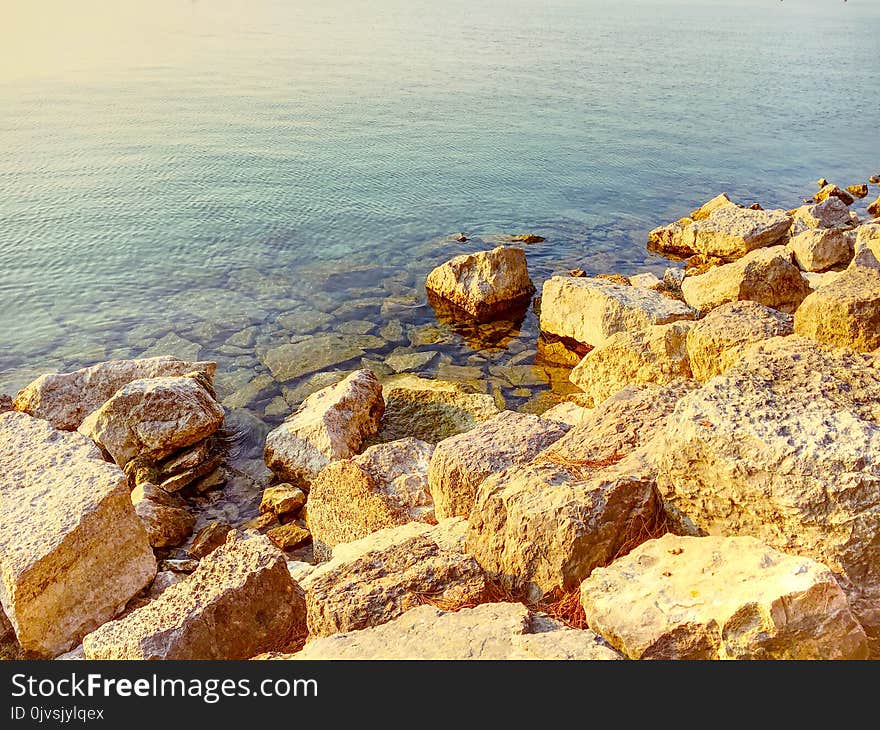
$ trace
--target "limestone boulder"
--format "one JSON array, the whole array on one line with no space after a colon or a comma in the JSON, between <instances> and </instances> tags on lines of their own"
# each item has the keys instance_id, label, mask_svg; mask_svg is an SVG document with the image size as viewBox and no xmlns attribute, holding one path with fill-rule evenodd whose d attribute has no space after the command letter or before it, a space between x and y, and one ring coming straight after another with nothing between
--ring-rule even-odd
<instances>
[{"instance_id":1,"label":"limestone boulder","mask_svg":"<svg viewBox=\"0 0 880 730\"><path fill-rule=\"evenodd\" d=\"M542 331L594 347L602 345L614 334L624 331L644 330L650 326L694 318L694 312L683 302L668 298L651 289L620 285L600 278L555 276L544 282L541 306L540 325Z\"/></svg>"},{"instance_id":2,"label":"limestone boulder","mask_svg":"<svg viewBox=\"0 0 880 730\"><path fill-rule=\"evenodd\" d=\"M186 579L166 588L157 599L134 611L122 619L105 624L85 637L83 646L86 659L242 660L263 652L286 648L296 627L304 622L304 603L297 586L288 572L283 554L262 534L230 532L225 543L200 561L197 569Z\"/></svg>"},{"instance_id":3,"label":"limestone boulder","mask_svg":"<svg viewBox=\"0 0 880 730\"><path fill-rule=\"evenodd\" d=\"M686 345L693 377L703 382L724 372L734 365L753 344L774 337L792 335L795 321L792 316L754 301L747 300L725 303L711 311L688 331Z\"/></svg>"},{"instance_id":4,"label":"limestone boulder","mask_svg":"<svg viewBox=\"0 0 880 730\"><path fill-rule=\"evenodd\" d=\"M428 472L428 480L435 507L436 516L440 519L456 516L467 517L471 511L478 486L488 476L515 464L524 464L565 434L569 428L559 423L528 414L505 411L468 432L441 441L434 451Z\"/></svg>"},{"instance_id":5,"label":"limestone boulder","mask_svg":"<svg viewBox=\"0 0 880 730\"><path fill-rule=\"evenodd\" d=\"M880 260L880 223L868 223L860 226L856 229L856 233L855 248L861 252L865 249L869 249L876 259Z\"/></svg>"},{"instance_id":6,"label":"limestone boulder","mask_svg":"<svg viewBox=\"0 0 880 730\"><path fill-rule=\"evenodd\" d=\"M788 234L793 219L783 210L764 211L752 210L730 205L726 205L714 209L705 220L694 223L695 245L696 252L705 256L729 261L739 258L756 249L779 244Z\"/></svg>"},{"instance_id":7,"label":"limestone boulder","mask_svg":"<svg viewBox=\"0 0 880 730\"><path fill-rule=\"evenodd\" d=\"M659 539L648 541L607 567L596 569L581 587L581 598L588 624L631 659L701 660L712 659L865 659L868 655L868 642L831 570L811 558L786 555L751 537L681 537L668 534Z\"/></svg>"},{"instance_id":8,"label":"limestone boulder","mask_svg":"<svg viewBox=\"0 0 880 730\"><path fill-rule=\"evenodd\" d=\"M134 458L139 457L153 461L161 460L212 435L222 425L225 410L197 377L161 377L133 381L122 387L99 408L85 419L78 430L101 446L123 468Z\"/></svg>"},{"instance_id":9,"label":"limestone boulder","mask_svg":"<svg viewBox=\"0 0 880 730\"><path fill-rule=\"evenodd\" d=\"M695 323L688 321L681 321L663 325L657 325L641 330L619 332L613 335L602 345L590 351L570 373L570 381L586 394L585 405L597 405L628 385L652 383L664 385L680 378L691 378L691 372L686 345L688 332Z\"/></svg>"},{"instance_id":10,"label":"limestone boulder","mask_svg":"<svg viewBox=\"0 0 880 730\"><path fill-rule=\"evenodd\" d=\"M838 198L832 196L819 203L801 206L793 212L794 226L794 231L812 228L831 228L835 227L848 228L852 226L853 222L851 212L846 204Z\"/></svg>"},{"instance_id":11,"label":"limestone boulder","mask_svg":"<svg viewBox=\"0 0 880 730\"><path fill-rule=\"evenodd\" d=\"M156 574L156 563L146 535L132 505L126 478L118 466L104 461L95 445L80 434L58 431L47 422L16 411L0 414L0 556L0 603L14 628L22 648L36 656L53 657L75 647L87 633L115 616L133 596L150 584Z\"/></svg>"},{"instance_id":12,"label":"limestone boulder","mask_svg":"<svg viewBox=\"0 0 880 730\"><path fill-rule=\"evenodd\" d=\"M320 560L328 560L333 547L341 543L353 542L381 529L398 526L414 521L431 524L435 522L433 501L428 485L428 468L434 446L413 437L373 446L352 459L336 461L325 467L312 484L308 505L308 522L313 535L315 557Z\"/></svg>"},{"instance_id":13,"label":"limestone boulder","mask_svg":"<svg viewBox=\"0 0 880 730\"><path fill-rule=\"evenodd\" d=\"M493 396L483 393L476 393L457 383L408 375L396 378L385 385L386 406L380 430L376 437L376 441L390 441L411 437L434 444L453 435L471 430L479 423L497 415L500 410Z\"/></svg>"},{"instance_id":14,"label":"limestone boulder","mask_svg":"<svg viewBox=\"0 0 880 730\"><path fill-rule=\"evenodd\" d=\"M871 638L880 636L880 510L877 497L880 486L880 462L869 457L880 449L880 372L873 357L843 349L824 351L809 339L793 336L760 342L731 369L679 400L663 431L658 483L668 512L684 532L726 535L751 535L784 552L811 557L828 565L838 575L855 613Z\"/></svg>"},{"instance_id":15,"label":"limestone boulder","mask_svg":"<svg viewBox=\"0 0 880 730\"><path fill-rule=\"evenodd\" d=\"M696 253L696 229L692 218L684 218L672 223L655 228L650 231L647 246L649 250L663 255L681 258L688 258Z\"/></svg>"},{"instance_id":16,"label":"limestone boulder","mask_svg":"<svg viewBox=\"0 0 880 730\"><path fill-rule=\"evenodd\" d=\"M685 301L696 310L706 312L728 302L742 300L751 300L784 311L793 312L811 291L809 285L791 259L791 253L783 246L775 246L754 251L731 263L714 267L702 274L685 277L682 283L682 291Z\"/></svg>"},{"instance_id":17,"label":"limestone boulder","mask_svg":"<svg viewBox=\"0 0 880 730\"><path fill-rule=\"evenodd\" d=\"M866 353L880 347L880 265L870 249L866 247L861 249L850 266L829 285L818 288L805 298L794 317L794 328L796 333L828 346L847 347Z\"/></svg>"},{"instance_id":18,"label":"limestone boulder","mask_svg":"<svg viewBox=\"0 0 880 730\"><path fill-rule=\"evenodd\" d=\"M488 321L512 309L527 306L535 289L529 277L524 249L514 247L500 246L492 250L457 256L432 270L426 279L426 288L430 295L448 301L477 321Z\"/></svg>"},{"instance_id":19,"label":"limestone boulder","mask_svg":"<svg viewBox=\"0 0 880 730\"><path fill-rule=\"evenodd\" d=\"M805 231L795 236L789 241L788 248L793 254L795 263L804 271L820 272L835 266L847 265L852 258L854 250L854 240L851 234L841 229L814 228Z\"/></svg>"},{"instance_id":20,"label":"limestone boulder","mask_svg":"<svg viewBox=\"0 0 880 730\"><path fill-rule=\"evenodd\" d=\"M681 398L699 387L695 381L682 379L661 387L654 385L628 386L586 413L581 423L574 427L563 437L546 450L545 454L566 463L602 465L610 465L624 457L649 446L653 440L662 433L667 419ZM658 456L653 451L650 456Z\"/></svg>"},{"instance_id":21,"label":"limestone boulder","mask_svg":"<svg viewBox=\"0 0 880 730\"><path fill-rule=\"evenodd\" d=\"M326 465L335 460L348 458L356 454L365 438L376 433L384 410L382 387L373 372L359 369L338 383L310 395L286 421L267 435L264 454L266 465L282 479L307 486Z\"/></svg>"},{"instance_id":22,"label":"limestone boulder","mask_svg":"<svg viewBox=\"0 0 880 730\"><path fill-rule=\"evenodd\" d=\"M464 551L467 522L460 518L452 518L433 526L417 522L376 532L360 540L335 546L331 560L320 565L303 578L301 585L305 591L310 636L323 636L381 625L426 602L451 610L484 602L488 585L483 571L474 559Z\"/></svg>"},{"instance_id":23,"label":"limestone boulder","mask_svg":"<svg viewBox=\"0 0 880 730\"><path fill-rule=\"evenodd\" d=\"M184 361L173 357L154 357L134 360L113 360L65 374L54 373L42 375L19 392L14 401L15 409L49 421L57 428L65 430L76 430L85 418L113 396L121 388L136 380L178 376L197 371L202 372L210 382L213 378L217 363L207 362Z\"/></svg>"},{"instance_id":24,"label":"limestone boulder","mask_svg":"<svg viewBox=\"0 0 880 730\"><path fill-rule=\"evenodd\" d=\"M617 660L622 657L592 631L572 629L553 619L533 612L520 603L489 603L452 612L426 605L413 608L386 624L357 631L322 637L310 642L298 653L291 655L267 655L261 658L281 660L514 660L538 659L573 660Z\"/></svg>"},{"instance_id":25,"label":"limestone boulder","mask_svg":"<svg viewBox=\"0 0 880 730\"><path fill-rule=\"evenodd\" d=\"M641 454L635 453L621 460L613 459L609 466L587 460L567 461L557 455L536 458L528 464L514 466L490 476L480 484L469 520L466 548L492 578L509 590L534 602L551 591L571 591L598 566L606 564L652 534L662 520L662 512L651 468Z\"/></svg>"},{"instance_id":26,"label":"limestone boulder","mask_svg":"<svg viewBox=\"0 0 880 730\"><path fill-rule=\"evenodd\" d=\"M720 208L729 207L740 208L736 204L732 202L726 193L721 193L704 204L692 212L689 217L694 221L702 221L710 218L711 214Z\"/></svg>"}]
</instances>

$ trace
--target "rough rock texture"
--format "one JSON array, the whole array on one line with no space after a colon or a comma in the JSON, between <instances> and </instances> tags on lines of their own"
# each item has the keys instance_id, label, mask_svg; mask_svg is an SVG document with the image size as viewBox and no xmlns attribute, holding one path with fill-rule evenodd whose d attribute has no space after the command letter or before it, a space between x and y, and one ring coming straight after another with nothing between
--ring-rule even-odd
<instances>
[{"instance_id":1,"label":"rough rock texture","mask_svg":"<svg viewBox=\"0 0 880 730\"><path fill-rule=\"evenodd\" d=\"M869 249L876 259L880 260L880 223L868 223L860 226L856 229L856 237L855 246L856 250L863 251L865 248Z\"/></svg>"},{"instance_id":2,"label":"rough rock texture","mask_svg":"<svg viewBox=\"0 0 880 730\"><path fill-rule=\"evenodd\" d=\"M726 193L721 193L704 204L692 212L689 217L694 221L700 221L708 219L714 211L720 208L731 206L737 208L736 204L732 202Z\"/></svg>"},{"instance_id":3,"label":"rough rock texture","mask_svg":"<svg viewBox=\"0 0 880 730\"><path fill-rule=\"evenodd\" d=\"M426 289L431 293L450 302L477 320L486 321L511 309L528 304L535 289L529 277L525 253L521 248L500 246L492 250L457 256L432 270L426 279Z\"/></svg>"},{"instance_id":4,"label":"rough rock texture","mask_svg":"<svg viewBox=\"0 0 880 730\"><path fill-rule=\"evenodd\" d=\"M313 535L315 557L320 560L329 560L331 549L338 544L357 540L381 529L402 525L412 521L435 523L433 502L428 485L428 467L434 448L431 444L411 438L371 446L354 459L333 462L324 469L313 482L308 501L308 522Z\"/></svg>"},{"instance_id":5,"label":"rough rock texture","mask_svg":"<svg viewBox=\"0 0 880 730\"><path fill-rule=\"evenodd\" d=\"M565 401L554 406L542 413L541 417L547 420L553 420L571 426L578 426L585 420L590 412L590 410L573 402Z\"/></svg>"},{"instance_id":6,"label":"rough rock texture","mask_svg":"<svg viewBox=\"0 0 880 730\"><path fill-rule=\"evenodd\" d=\"M296 625L304 620L304 603L286 565L283 554L262 535L231 532L225 544L203 559L194 573L184 580L165 589L157 599L129 614L123 619L107 623L85 637L83 643L86 659L247 659L259 653L285 647Z\"/></svg>"},{"instance_id":7,"label":"rough rock texture","mask_svg":"<svg viewBox=\"0 0 880 730\"><path fill-rule=\"evenodd\" d=\"M816 272L823 271L834 266L848 264L853 255L853 236L847 232L836 228L829 229L819 228L804 231L795 236L789 241L788 246L794 257L795 262L802 270Z\"/></svg>"},{"instance_id":8,"label":"rough rock texture","mask_svg":"<svg viewBox=\"0 0 880 730\"><path fill-rule=\"evenodd\" d=\"M849 347L862 352L868 352L880 347L880 265L869 248L864 248L859 252L851 265L829 285L821 287L810 294L803 302L795 314L794 323L795 332L825 345Z\"/></svg>"},{"instance_id":9,"label":"rough rock texture","mask_svg":"<svg viewBox=\"0 0 880 730\"><path fill-rule=\"evenodd\" d=\"M0 393L0 413L6 412L12 409L12 398L6 394Z\"/></svg>"},{"instance_id":10,"label":"rough rock texture","mask_svg":"<svg viewBox=\"0 0 880 730\"><path fill-rule=\"evenodd\" d=\"M868 652L867 640L831 570L812 559L783 554L750 537L680 537L669 534L647 542L605 568L596 569L581 586L581 598L588 624L631 659L866 659Z\"/></svg>"},{"instance_id":11,"label":"rough rock texture","mask_svg":"<svg viewBox=\"0 0 880 730\"><path fill-rule=\"evenodd\" d=\"M204 526L195 536L192 543L187 552L195 558L201 559L225 543L227 536L232 529L230 525L224 522L215 520Z\"/></svg>"},{"instance_id":12,"label":"rough rock texture","mask_svg":"<svg viewBox=\"0 0 880 730\"><path fill-rule=\"evenodd\" d=\"M656 325L643 330L619 332L612 336L602 345L588 353L570 374L570 381L586 394L586 405L596 405L628 385L652 383L664 385L677 379L692 377L686 346L686 337L694 322L682 321L664 325Z\"/></svg>"},{"instance_id":13,"label":"rough rock texture","mask_svg":"<svg viewBox=\"0 0 880 730\"><path fill-rule=\"evenodd\" d=\"M223 408L196 377L162 377L133 381L122 387L97 410L88 416L79 427L79 431L92 439L108 452L115 462L122 467L136 457L157 461L165 458L212 435L222 424L224 416Z\"/></svg>"},{"instance_id":14,"label":"rough rock texture","mask_svg":"<svg viewBox=\"0 0 880 730\"><path fill-rule=\"evenodd\" d=\"M130 495L135 511L146 529L150 545L154 547L173 547L183 544L192 532L195 524L195 518L187 509L183 500L149 483L137 486Z\"/></svg>"},{"instance_id":15,"label":"rough rock texture","mask_svg":"<svg viewBox=\"0 0 880 730\"><path fill-rule=\"evenodd\" d=\"M871 636L880 636L880 462L868 456L880 450L880 371L872 357L845 350L823 351L809 340L795 336L758 343L736 366L681 399L666 423L658 483L669 511L684 530L729 535L749 534L784 552L814 557L841 574L842 585L859 620Z\"/></svg>"},{"instance_id":16,"label":"rough rock texture","mask_svg":"<svg viewBox=\"0 0 880 730\"><path fill-rule=\"evenodd\" d=\"M818 203L833 197L840 199L845 205L849 206L854 202L854 198L847 192L841 189L837 185L831 184L825 184L814 196L814 200Z\"/></svg>"},{"instance_id":17,"label":"rough rock texture","mask_svg":"<svg viewBox=\"0 0 880 730\"><path fill-rule=\"evenodd\" d=\"M694 379L705 381L726 371L735 364L752 344L777 336L787 336L793 333L794 320L792 316L753 301L728 302L713 310L691 328L687 336L687 350Z\"/></svg>"},{"instance_id":18,"label":"rough rock texture","mask_svg":"<svg viewBox=\"0 0 880 730\"><path fill-rule=\"evenodd\" d=\"M867 206L867 210L868 214L875 218L880 217L880 196L875 201Z\"/></svg>"},{"instance_id":19,"label":"rough rock texture","mask_svg":"<svg viewBox=\"0 0 880 730\"><path fill-rule=\"evenodd\" d=\"M606 468L585 462L567 464L556 458L538 457L528 465L517 465L487 478L480 484L469 520L467 550L501 585L534 601L553 590L572 590L596 567L607 563L651 534L661 519L661 509L650 468L639 453L632 455Z\"/></svg>"},{"instance_id":20,"label":"rough rock texture","mask_svg":"<svg viewBox=\"0 0 880 730\"><path fill-rule=\"evenodd\" d=\"M358 370L340 382L310 395L286 421L267 435L264 454L266 465L282 479L308 485L327 464L334 460L348 458L356 454L364 439L377 432L384 409L382 387L374 374L368 370Z\"/></svg>"},{"instance_id":21,"label":"rough rock texture","mask_svg":"<svg viewBox=\"0 0 880 730\"><path fill-rule=\"evenodd\" d=\"M428 480L435 507L436 514L439 519L456 516L466 517L470 514L478 486L487 476L513 465L526 463L566 433L568 428L558 423L532 415L505 411L489 420L484 422L471 431L441 441L434 451L428 472Z\"/></svg>"},{"instance_id":22,"label":"rough rock texture","mask_svg":"<svg viewBox=\"0 0 880 730\"><path fill-rule=\"evenodd\" d=\"M377 440L388 441L411 437L435 444L443 439L472 429L479 423L497 415L500 411L492 395L468 392L456 383L438 380L432 380L411 376L405 376L387 384L385 388L386 408Z\"/></svg>"},{"instance_id":23,"label":"rough rock texture","mask_svg":"<svg viewBox=\"0 0 880 730\"><path fill-rule=\"evenodd\" d=\"M793 219L783 210L759 211L728 205L714 209L706 220L695 222L695 250L703 255L728 260L737 259L755 249L774 245L782 241L788 233Z\"/></svg>"},{"instance_id":24,"label":"rough rock texture","mask_svg":"<svg viewBox=\"0 0 880 730\"><path fill-rule=\"evenodd\" d=\"M523 660L527 659L586 660L618 660L621 656L592 631L572 629L548 617L530 612L524 605L517 603L490 603L453 612L445 611L429 605L415 607L384 625L353 632L322 637L308 643L302 651L292 655L270 655L257 658L308 660Z\"/></svg>"},{"instance_id":25,"label":"rough rock texture","mask_svg":"<svg viewBox=\"0 0 880 730\"><path fill-rule=\"evenodd\" d=\"M802 276L797 266L791 262L791 253L783 246L776 246L751 252L737 261L712 268L705 273L686 277L682 283L682 292L686 302L699 311L706 312L727 302L741 300L752 300L783 311L793 312L810 292L809 284Z\"/></svg>"},{"instance_id":26,"label":"rough rock texture","mask_svg":"<svg viewBox=\"0 0 880 730\"><path fill-rule=\"evenodd\" d=\"M300 510L306 502L306 495L301 489L289 484L279 484L266 488L263 493L260 504L260 513L270 512L276 515L284 515L294 513Z\"/></svg>"},{"instance_id":27,"label":"rough rock texture","mask_svg":"<svg viewBox=\"0 0 880 730\"><path fill-rule=\"evenodd\" d=\"M558 455L563 461L589 463L611 463L645 446L660 434L679 399L697 388L698 384L691 380L682 379L661 387L655 385L637 386L628 386L587 413L582 422L548 449L546 453Z\"/></svg>"},{"instance_id":28,"label":"rough rock texture","mask_svg":"<svg viewBox=\"0 0 880 730\"><path fill-rule=\"evenodd\" d=\"M135 360L112 360L69 373L42 375L19 392L14 402L15 409L49 421L57 428L68 430L76 430L86 417L114 395L119 389L135 380L160 377L179 376L196 371L204 373L208 380L212 380L217 366L212 362L187 362L171 357L155 357Z\"/></svg>"},{"instance_id":29,"label":"rough rock texture","mask_svg":"<svg viewBox=\"0 0 880 730\"><path fill-rule=\"evenodd\" d=\"M543 331L595 347L603 345L615 332L641 330L656 324L665 324L679 320L693 319L695 313L682 302L668 298L653 290L616 284L602 279L584 277L580 278L555 276L544 283L541 307L540 326Z\"/></svg>"},{"instance_id":30,"label":"rough rock texture","mask_svg":"<svg viewBox=\"0 0 880 730\"><path fill-rule=\"evenodd\" d=\"M846 191L850 194L855 198L861 199L867 196L868 192L868 188L867 184L862 183L860 184L851 185L846 187Z\"/></svg>"},{"instance_id":31,"label":"rough rock texture","mask_svg":"<svg viewBox=\"0 0 880 730\"><path fill-rule=\"evenodd\" d=\"M806 228L825 228L840 227L847 228L852 226L851 212L846 204L838 198L831 197L817 204L803 206L795 210L793 214L795 230Z\"/></svg>"},{"instance_id":32,"label":"rough rock texture","mask_svg":"<svg viewBox=\"0 0 880 730\"><path fill-rule=\"evenodd\" d=\"M144 530L132 507L126 477L117 466L104 461L95 445L80 434L58 431L47 422L16 411L0 414L0 601L24 649L42 657L53 657L77 645L84 635L115 615L125 603L153 580L157 566Z\"/></svg>"},{"instance_id":33,"label":"rough rock texture","mask_svg":"<svg viewBox=\"0 0 880 730\"><path fill-rule=\"evenodd\" d=\"M451 609L483 602L487 586L484 573L474 559L464 551L464 540L467 524L463 519L453 518L432 526L416 522L379 531L355 542L335 546L332 560L319 566L302 580L308 611L309 636L322 636L384 624L427 600L442 608Z\"/></svg>"},{"instance_id":34,"label":"rough rock texture","mask_svg":"<svg viewBox=\"0 0 880 730\"><path fill-rule=\"evenodd\" d=\"M685 218L654 229L650 231L647 247L651 251L669 256L684 258L690 257L696 253L696 232L693 219Z\"/></svg>"}]
</instances>

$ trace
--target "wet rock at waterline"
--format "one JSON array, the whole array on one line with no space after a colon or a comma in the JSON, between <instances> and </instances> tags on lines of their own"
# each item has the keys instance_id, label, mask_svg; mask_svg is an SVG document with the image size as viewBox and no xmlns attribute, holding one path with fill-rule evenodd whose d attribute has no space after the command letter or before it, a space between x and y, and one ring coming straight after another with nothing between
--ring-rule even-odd
<instances>
[{"instance_id":1,"label":"wet rock at waterline","mask_svg":"<svg viewBox=\"0 0 880 730\"><path fill-rule=\"evenodd\" d=\"M283 479L308 485L327 464L338 459L348 458L356 454L364 439L376 433L384 411L382 387L374 374L367 370L358 370L337 384L323 389L309 396L283 424L268 434L265 447L265 462L270 469Z\"/></svg>"},{"instance_id":2,"label":"wet rock at waterline","mask_svg":"<svg viewBox=\"0 0 880 730\"><path fill-rule=\"evenodd\" d=\"M615 332L641 330L653 325L694 318L694 311L682 302L668 298L655 291L639 287L624 286L596 278L579 278L556 276L544 282L541 305L540 326L542 331L594 347L604 344Z\"/></svg>"},{"instance_id":3,"label":"wet rock at waterline","mask_svg":"<svg viewBox=\"0 0 880 730\"><path fill-rule=\"evenodd\" d=\"M495 249L456 257L432 270L425 281L428 294L451 303L477 321L489 321L511 310L527 306L535 289L529 277L525 254L521 248L500 246Z\"/></svg>"},{"instance_id":4,"label":"wet rock at waterline","mask_svg":"<svg viewBox=\"0 0 880 730\"><path fill-rule=\"evenodd\" d=\"M112 360L73 372L61 374L56 373L42 375L19 392L14 402L15 409L49 421L57 428L68 430L76 430L85 418L113 396L119 389L133 381L148 378L179 376L196 371L202 372L210 382L213 378L216 368L215 362L189 362L166 356L134 360Z\"/></svg>"}]
</instances>

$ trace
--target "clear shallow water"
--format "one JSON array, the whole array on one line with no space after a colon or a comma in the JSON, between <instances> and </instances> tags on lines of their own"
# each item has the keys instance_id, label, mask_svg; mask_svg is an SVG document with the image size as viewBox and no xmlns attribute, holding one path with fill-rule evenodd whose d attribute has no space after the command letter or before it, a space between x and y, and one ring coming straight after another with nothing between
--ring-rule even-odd
<instances>
[{"instance_id":1,"label":"clear shallow water","mask_svg":"<svg viewBox=\"0 0 880 730\"><path fill-rule=\"evenodd\" d=\"M876 151L880 65L880 4L869 0L693 0L564 0L499 2L204 0L33 2L6 0L0 36L0 390L12 392L40 372L80 367L106 358L163 352L218 360L220 394L229 397L267 370L262 360L268 348L323 332L370 338L365 356L376 363L398 349L439 353L419 371L472 377L477 367L517 408L560 375L531 366L537 329L534 316L485 338L438 323L422 303L425 273L449 255L480 248L501 233L540 232L548 241L527 249L534 280L577 265L589 272L661 270L665 263L645 251L646 232L723 190L746 203L794 207L820 174L845 186L880 172ZM295 382L271 384L234 402L260 420L275 423L300 392ZM451 241L458 230L478 239L464 246ZM359 358L333 367L355 368Z\"/></svg>"}]
</instances>

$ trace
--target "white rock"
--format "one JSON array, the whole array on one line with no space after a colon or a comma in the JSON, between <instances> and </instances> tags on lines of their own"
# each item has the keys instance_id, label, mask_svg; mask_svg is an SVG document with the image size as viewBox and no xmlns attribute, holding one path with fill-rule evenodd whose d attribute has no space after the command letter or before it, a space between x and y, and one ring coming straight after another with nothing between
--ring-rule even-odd
<instances>
[{"instance_id":1,"label":"white rock","mask_svg":"<svg viewBox=\"0 0 880 730\"><path fill-rule=\"evenodd\" d=\"M729 260L736 259L758 248L775 245L787 236L792 220L784 210L760 211L726 205L714 209L706 220L698 221L694 224L695 236L695 250L703 255Z\"/></svg>"},{"instance_id":2,"label":"white rock","mask_svg":"<svg viewBox=\"0 0 880 730\"><path fill-rule=\"evenodd\" d=\"M84 635L117 614L127 601L152 581L157 569L145 532L133 508L125 475L117 466L103 461L96 446L80 434L58 431L47 422L16 411L0 414L0 577L0 601L24 649L42 657L53 657L76 646Z\"/></svg>"},{"instance_id":3,"label":"white rock","mask_svg":"<svg viewBox=\"0 0 880 730\"><path fill-rule=\"evenodd\" d=\"M783 554L750 537L680 537L669 534L647 542L605 568L597 568L581 586L581 597L588 624L631 659L863 659L868 655L867 640L831 570L812 559Z\"/></svg>"},{"instance_id":4,"label":"white rock","mask_svg":"<svg viewBox=\"0 0 880 730\"><path fill-rule=\"evenodd\" d=\"M682 302L668 298L657 292L639 287L625 286L597 278L556 276L544 282L541 306L540 326L543 331L595 347L603 344L614 334L622 331L643 330L652 325L695 318L693 311Z\"/></svg>"}]
</instances>

